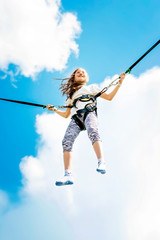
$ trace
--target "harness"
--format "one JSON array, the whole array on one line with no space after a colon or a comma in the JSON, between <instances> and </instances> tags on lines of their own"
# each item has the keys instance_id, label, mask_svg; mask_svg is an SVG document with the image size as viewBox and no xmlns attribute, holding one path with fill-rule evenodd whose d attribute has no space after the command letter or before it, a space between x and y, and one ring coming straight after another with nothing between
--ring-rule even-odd
<instances>
[{"instance_id":1,"label":"harness","mask_svg":"<svg viewBox=\"0 0 160 240\"><path fill-rule=\"evenodd\" d=\"M74 119L76 123L80 128L82 130L86 130L85 124L84 123L87 116L90 112L95 112L97 116L97 100L96 98L102 94L99 93L95 95L83 95L75 99L74 100L72 106L73 107L77 108L76 103L79 101L84 102L93 101L90 103L86 104L84 108L79 110L77 110L76 115L75 113L72 117L72 119ZM84 115L81 114L84 113Z\"/></svg>"}]
</instances>

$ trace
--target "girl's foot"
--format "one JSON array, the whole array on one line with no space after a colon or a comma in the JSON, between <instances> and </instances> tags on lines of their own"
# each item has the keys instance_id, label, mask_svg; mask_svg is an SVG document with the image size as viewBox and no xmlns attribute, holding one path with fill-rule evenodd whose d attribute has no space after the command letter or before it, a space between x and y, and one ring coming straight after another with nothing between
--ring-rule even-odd
<instances>
[{"instance_id":1,"label":"girl's foot","mask_svg":"<svg viewBox=\"0 0 160 240\"><path fill-rule=\"evenodd\" d=\"M96 169L98 173L99 171L101 174L105 174L106 172L106 166L105 162L99 162L98 164L98 168Z\"/></svg>"},{"instance_id":2,"label":"girl's foot","mask_svg":"<svg viewBox=\"0 0 160 240\"><path fill-rule=\"evenodd\" d=\"M55 182L56 186L70 185L72 185L74 183L72 175L64 175L64 177L63 177L58 181L56 181L56 184Z\"/></svg>"}]
</instances>

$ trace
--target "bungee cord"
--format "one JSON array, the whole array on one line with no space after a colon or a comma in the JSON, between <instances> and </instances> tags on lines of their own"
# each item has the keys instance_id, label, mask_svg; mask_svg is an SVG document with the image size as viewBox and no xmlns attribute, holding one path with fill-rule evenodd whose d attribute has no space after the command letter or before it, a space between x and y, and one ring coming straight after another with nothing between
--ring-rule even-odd
<instances>
[{"instance_id":1,"label":"bungee cord","mask_svg":"<svg viewBox=\"0 0 160 240\"><path fill-rule=\"evenodd\" d=\"M160 40L159 40L147 51L135 62L125 71L126 75L128 73L130 74L132 69L143 59L146 55L150 52L159 44L160 44ZM121 78L119 77L117 78L111 82L108 86L103 89L102 89L101 93L103 93L107 91L111 86L118 85L119 83L119 81L117 81Z\"/></svg>"},{"instance_id":2,"label":"bungee cord","mask_svg":"<svg viewBox=\"0 0 160 240\"><path fill-rule=\"evenodd\" d=\"M44 107L45 109L47 105L38 104L29 102L21 101L14 100L8 99L0 98L0 100L7 101L15 103L18 103L32 106L41 107L44 109ZM51 108L57 107L58 108L67 108L72 106L52 106Z\"/></svg>"},{"instance_id":3,"label":"bungee cord","mask_svg":"<svg viewBox=\"0 0 160 240\"><path fill-rule=\"evenodd\" d=\"M132 69L149 53L150 52L159 44L160 44L160 40L159 40L148 50L135 62L125 71L126 75L128 73L130 74ZM15 103L23 104L33 106L39 107L46 108L47 105L38 104L29 102L13 100L10 99L0 98L0 100L7 101ZM108 90L111 86L115 86L119 84L119 81L120 77L117 78L111 82L108 86L102 89L99 93L94 96L96 98L98 97ZM67 108L72 108L73 106L74 105L68 106L59 106L53 105L55 106L51 106L51 108L59 108L57 109L62 108L60 109ZM56 78L53 80L68 80L68 78L60 79Z\"/></svg>"}]
</instances>

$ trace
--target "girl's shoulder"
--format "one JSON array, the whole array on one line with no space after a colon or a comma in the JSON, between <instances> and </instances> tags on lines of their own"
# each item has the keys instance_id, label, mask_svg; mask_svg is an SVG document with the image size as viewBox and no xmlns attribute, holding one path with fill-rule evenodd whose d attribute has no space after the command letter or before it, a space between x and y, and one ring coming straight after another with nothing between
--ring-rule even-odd
<instances>
[{"instance_id":1,"label":"girl's shoulder","mask_svg":"<svg viewBox=\"0 0 160 240\"><path fill-rule=\"evenodd\" d=\"M94 92L101 91L101 90L97 84L89 84L91 85L86 85L82 86L79 90L75 92L75 94L79 92L85 92L90 91L88 92L93 92L94 95Z\"/></svg>"},{"instance_id":2,"label":"girl's shoulder","mask_svg":"<svg viewBox=\"0 0 160 240\"><path fill-rule=\"evenodd\" d=\"M91 84L87 86L89 91L93 92L91 93L94 94L95 94L101 91L100 87L96 84Z\"/></svg>"}]
</instances>

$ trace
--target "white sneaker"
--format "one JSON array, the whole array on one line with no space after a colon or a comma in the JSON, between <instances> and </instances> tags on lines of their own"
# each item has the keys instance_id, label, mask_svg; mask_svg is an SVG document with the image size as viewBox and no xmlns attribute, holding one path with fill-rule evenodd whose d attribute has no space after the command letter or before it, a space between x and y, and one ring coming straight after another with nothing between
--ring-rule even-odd
<instances>
[{"instance_id":1,"label":"white sneaker","mask_svg":"<svg viewBox=\"0 0 160 240\"><path fill-rule=\"evenodd\" d=\"M64 177L62 177L58 182L57 180L55 184L58 186L68 185L72 185L74 183L72 175L64 175Z\"/></svg>"},{"instance_id":2,"label":"white sneaker","mask_svg":"<svg viewBox=\"0 0 160 240\"><path fill-rule=\"evenodd\" d=\"M106 172L106 166L105 162L99 162L98 164L98 168L96 169L98 173L99 171L101 174L105 174Z\"/></svg>"}]
</instances>

